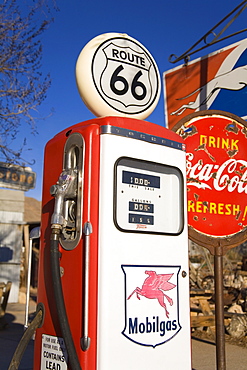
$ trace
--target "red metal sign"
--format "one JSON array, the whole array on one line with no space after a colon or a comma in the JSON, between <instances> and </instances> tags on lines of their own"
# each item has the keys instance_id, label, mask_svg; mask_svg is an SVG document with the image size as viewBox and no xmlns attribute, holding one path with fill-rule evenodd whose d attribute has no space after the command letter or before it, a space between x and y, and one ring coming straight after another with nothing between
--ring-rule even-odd
<instances>
[{"instance_id":1,"label":"red metal sign","mask_svg":"<svg viewBox=\"0 0 247 370\"><path fill-rule=\"evenodd\" d=\"M240 118L232 114L219 111L201 111L190 115L180 120L173 130L185 139L187 156L187 178L188 200L188 220L191 239L202 245L209 247L225 246L232 247L243 242L247 234L247 131L246 122Z\"/></svg>"}]
</instances>

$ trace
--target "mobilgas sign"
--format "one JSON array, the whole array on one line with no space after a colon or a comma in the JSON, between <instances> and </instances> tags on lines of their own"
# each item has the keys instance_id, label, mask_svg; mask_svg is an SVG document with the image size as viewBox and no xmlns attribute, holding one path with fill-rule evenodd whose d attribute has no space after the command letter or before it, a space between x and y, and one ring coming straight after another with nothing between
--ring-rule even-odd
<instances>
[{"instance_id":1,"label":"mobilgas sign","mask_svg":"<svg viewBox=\"0 0 247 370\"><path fill-rule=\"evenodd\" d=\"M198 237L191 238L202 245L205 236L212 237L205 243L212 244L218 244L221 237L221 245L227 244L233 246L241 243L246 236L247 222L247 126L245 121L238 117L229 113L209 110L191 114L180 121L173 129L176 132L185 139L187 151L187 178L188 200L188 224L193 235L198 234Z\"/></svg>"},{"instance_id":2,"label":"mobilgas sign","mask_svg":"<svg viewBox=\"0 0 247 370\"><path fill-rule=\"evenodd\" d=\"M31 169L26 167L23 167L6 163L0 162L0 186L2 187L9 188L26 191L34 188L35 186L36 177L36 173L31 171Z\"/></svg>"},{"instance_id":3,"label":"mobilgas sign","mask_svg":"<svg viewBox=\"0 0 247 370\"><path fill-rule=\"evenodd\" d=\"M178 274L180 270L180 266L139 266L123 265L122 267L125 277L125 290L126 294L125 307L125 327L122 334L130 340L140 345L155 347L159 345L163 344L171 339L182 329L179 320L178 293Z\"/></svg>"}]
</instances>

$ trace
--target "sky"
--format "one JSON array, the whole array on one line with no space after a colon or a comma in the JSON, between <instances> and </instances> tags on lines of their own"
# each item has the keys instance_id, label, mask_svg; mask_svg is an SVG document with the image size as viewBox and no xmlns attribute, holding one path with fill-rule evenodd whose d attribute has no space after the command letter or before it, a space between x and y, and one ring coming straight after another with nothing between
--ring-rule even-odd
<instances>
[{"instance_id":1,"label":"sky","mask_svg":"<svg viewBox=\"0 0 247 370\"><path fill-rule=\"evenodd\" d=\"M110 32L125 33L137 40L148 49L157 63L162 81L162 73L178 66L183 62L171 64L168 59L171 54L179 56L188 49L230 12L242 2L238 0L207 0L206 2L177 0L172 1L162 0L145 1L135 0L126 0L122 2L114 0L95 1L81 0L57 0L57 4L60 10L54 13L54 21L42 36L43 51L42 70L44 74L51 73L52 83L45 100L39 108L39 115L47 118L37 121L37 134L32 136L26 127L21 129L15 144L18 146L26 137L27 143L22 156L29 162L36 161L31 167L37 175L36 185L35 189L27 191L24 195L41 200L42 194L43 160L45 145L54 135L72 125L95 117L88 109L81 99L76 85L75 74L75 67L77 59L82 49L90 40L99 35ZM247 37L247 31L201 51L192 56L191 60L203 56ZM163 126L166 126L164 115L164 97L162 88L160 99L154 111L146 120ZM231 25L224 35L239 31L247 27L247 8ZM221 27L215 31L221 31Z\"/></svg>"}]
</instances>

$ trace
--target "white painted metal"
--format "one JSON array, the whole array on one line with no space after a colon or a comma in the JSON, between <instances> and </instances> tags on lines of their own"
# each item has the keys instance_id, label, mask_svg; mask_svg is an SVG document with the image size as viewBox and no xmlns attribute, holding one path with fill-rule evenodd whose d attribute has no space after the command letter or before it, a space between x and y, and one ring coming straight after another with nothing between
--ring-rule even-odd
<instances>
[{"instance_id":1,"label":"white painted metal","mask_svg":"<svg viewBox=\"0 0 247 370\"><path fill-rule=\"evenodd\" d=\"M143 230L139 232L119 230L114 222L114 211L117 201L115 183L115 169L116 161L122 157L126 157L144 161L174 166L182 171L184 180L182 186L185 195L185 155L183 151L134 139L108 134L101 134L100 172L99 256L98 311L98 339L97 370L139 370L161 369L172 370L191 370L189 295L188 243L185 199L183 211L178 209L178 203L174 202L174 209L167 209L171 217L183 213L184 225L183 231L177 235L150 233ZM136 293L129 297L136 287L142 288L144 281L148 276L146 271L154 271L158 275L165 275L168 283L164 298L168 314L156 299L150 299L140 294L138 298ZM139 187L142 199L145 193L146 200L157 202L153 197L153 191ZM128 218L128 210L124 205L131 198L131 194L126 194L126 198L122 205L122 211ZM166 217L166 211L159 208L154 213L155 218ZM152 174L159 176L155 171L155 165ZM134 172L139 171L135 167ZM171 199L173 190L171 187Z\"/></svg>"}]
</instances>

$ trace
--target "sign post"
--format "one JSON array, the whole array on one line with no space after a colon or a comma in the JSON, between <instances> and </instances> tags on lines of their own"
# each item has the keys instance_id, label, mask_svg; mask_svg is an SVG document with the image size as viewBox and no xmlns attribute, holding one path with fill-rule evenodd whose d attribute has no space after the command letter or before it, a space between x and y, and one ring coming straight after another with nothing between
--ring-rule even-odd
<instances>
[{"instance_id":1,"label":"sign post","mask_svg":"<svg viewBox=\"0 0 247 370\"><path fill-rule=\"evenodd\" d=\"M214 263L215 285L215 312L216 334L216 361L218 370L226 370L225 342L225 337L224 318L224 314L223 285L223 253L218 255L214 255Z\"/></svg>"},{"instance_id":2,"label":"sign post","mask_svg":"<svg viewBox=\"0 0 247 370\"><path fill-rule=\"evenodd\" d=\"M187 149L187 177L189 238L195 242L207 248L214 256L216 305L216 324L217 368L221 370L225 369L224 320L223 291L223 256L227 250L240 244L247 238L247 147L246 143L247 137L247 123L242 119L232 114L220 111L208 111L194 113L183 118L173 127L174 131L184 138Z\"/></svg>"}]
</instances>

